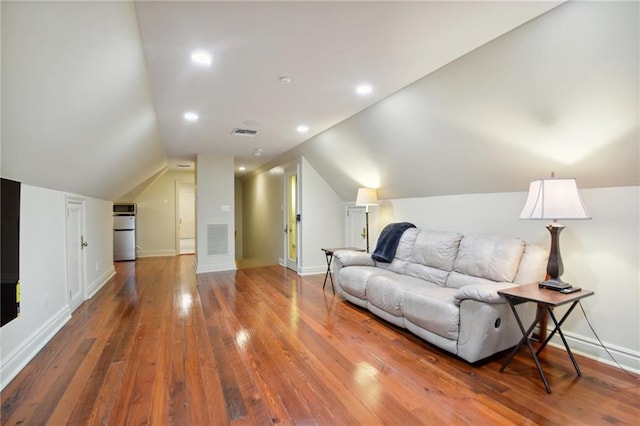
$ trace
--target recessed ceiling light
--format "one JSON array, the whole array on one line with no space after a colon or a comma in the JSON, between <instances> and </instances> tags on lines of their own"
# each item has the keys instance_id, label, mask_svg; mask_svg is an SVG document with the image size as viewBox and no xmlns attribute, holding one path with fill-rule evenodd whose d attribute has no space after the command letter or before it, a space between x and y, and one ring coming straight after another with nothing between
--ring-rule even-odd
<instances>
[{"instance_id":1,"label":"recessed ceiling light","mask_svg":"<svg viewBox=\"0 0 640 426\"><path fill-rule=\"evenodd\" d=\"M242 166L238 167L238 170L241 171L245 171L246 169L246 167Z\"/></svg>"},{"instance_id":2,"label":"recessed ceiling light","mask_svg":"<svg viewBox=\"0 0 640 426\"><path fill-rule=\"evenodd\" d=\"M190 122L194 122L198 121L199 117L199 116L197 113L190 111L186 112L185 112L183 116L185 120Z\"/></svg>"},{"instance_id":3,"label":"recessed ceiling light","mask_svg":"<svg viewBox=\"0 0 640 426\"><path fill-rule=\"evenodd\" d=\"M279 79L280 82L284 84L288 84L292 81L290 77L286 76L281 76Z\"/></svg>"},{"instance_id":4,"label":"recessed ceiling light","mask_svg":"<svg viewBox=\"0 0 640 426\"><path fill-rule=\"evenodd\" d=\"M191 53L191 61L200 66L210 66L212 62L212 57L210 53L204 50L197 50Z\"/></svg>"},{"instance_id":5,"label":"recessed ceiling light","mask_svg":"<svg viewBox=\"0 0 640 426\"><path fill-rule=\"evenodd\" d=\"M371 93L372 91L372 86L368 83L362 83L356 87L356 93L360 95L367 95Z\"/></svg>"},{"instance_id":6,"label":"recessed ceiling light","mask_svg":"<svg viewBox=\"0 0 640 426\"><path fill-rule=\"evenodd\" d=\"M309 131L309 127L305 125L301 125L297 126L297 131L301 133L305 133Z\"/></svg>"},{"instance_id":7,"label":"recessed ceiling light","mask_svg":"<svg viewBox=\"0 0 640 426\"><path fill-rule=\"evenodd\" d=\"M263 153L263 149L262 148L258 148L254 150L253 155L257 157L261 157Z\"/></svg>"}]
</instances>

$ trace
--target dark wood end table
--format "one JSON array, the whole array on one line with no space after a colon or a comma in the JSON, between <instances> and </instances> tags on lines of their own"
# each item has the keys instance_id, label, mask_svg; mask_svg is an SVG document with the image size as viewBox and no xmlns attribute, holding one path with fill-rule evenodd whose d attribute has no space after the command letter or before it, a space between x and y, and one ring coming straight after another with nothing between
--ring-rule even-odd
<instances>
[{"instance_id":1,"label":"dark wood end table","mask_svg":"<svg viewBox=\"0 0 640 426\"><path fill-rule=\"evenodd\" d=\"M323 291L326 285L327 277L329 277L332 287L333 292L335 295L335 289L332 277L331 269L331 265L334 253L339 250L347 250L363 252L366 250L358 248L350 247L345 247L343 248L323 248L321 249L325 254L327 265L327 272L326 270L323 286Z\"/></svg>"},{"instance_id":2,"label":"dark wood end table","mask_svg":"<svg viewBox=\"0 0 640 426\"><path fill-rule=\"evenodd\" d=\"M523 345L527 345L548 393L551 393L551 389L540 364L538 356L547 345L556 332L559 334L578 375L582 375L578 365L561 329L562 325L571 313L580 300L593 295L594 291L582 290L567 294L552 290L539 288L538 283L518 286L499 291L497 292L505 297L515 317L523 336L521 340L501 366L500 371L502 373ZM536 325L547 313L556 326L541 344L536 352L529 339ZM526 331L515 308L519 304L528 302L537 303L537 309L536 318ZM570 307L558 322L553 312L553 308L571 303Z\"/></svg>"}]
</instances>

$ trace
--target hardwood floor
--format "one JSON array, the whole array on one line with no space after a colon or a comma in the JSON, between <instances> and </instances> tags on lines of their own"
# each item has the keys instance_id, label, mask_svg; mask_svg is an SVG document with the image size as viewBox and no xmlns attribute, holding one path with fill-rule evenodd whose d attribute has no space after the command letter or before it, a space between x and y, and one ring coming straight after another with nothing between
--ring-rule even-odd
<instances>
[{"instance_id":1,"label":"hardwood floor","mask_svg":"<svg viewBox=\"0 0 640 426\"><path fill-rule=\"evenodd\" d=\"M303 278L277 265L229 272L194 275L192 255L162 258L145 258L133 263L116 263L117 275L99 293L76 310L72 319L2 392L1 424L109 424L200 425L223 424L477 424L637 424L640 414L639 381L616 369L578 356L584 377L578 378L565 352L549 347L541 361L554 393L548 395L527 352L522 350L503 374L498 371L506 353L478 365L471 365L437 349L406 332L388 324L333 295L329 286L322 292L322 274Z\"/></svg>"}]
</instances>

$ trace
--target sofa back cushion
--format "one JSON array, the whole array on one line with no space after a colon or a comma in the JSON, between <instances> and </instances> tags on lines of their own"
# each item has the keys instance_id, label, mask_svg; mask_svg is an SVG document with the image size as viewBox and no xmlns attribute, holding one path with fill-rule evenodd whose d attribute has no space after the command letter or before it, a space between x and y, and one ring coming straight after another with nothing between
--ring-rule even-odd
<instances>
[{"instance_id":1,"label":"sofa back cushion","mask_svg":"<svg viewBox=\"0 0 640 426\"><path fill-rule=\"evenodd\" d=\"M377 262L375 266L390 270L399 274L406 274L406 269L411 257L412 250L417 236L419 232L417 228L409 228L402 235L396 250L395 256L391 263Z\"/></svg>"},{"instance_id":2,"label":"sofa back cushion","mask_svg":"<svg viewBox=\"0 0 640 426\"><path fill-rule=\"evenodd\" d=\"M454 271L460 274L486 279L498 282L513 282L517 272L525 247L525 242L517 238L494 235L470 234L464 236L460 244L457 257L454 264ZM451 274L446 283L446 287L460 288L468 283L456 274Z\"/></svg>"},{"instance_id":3,"label":"sofa back cushion","mask_svg":"<svg viewBox=\"0 0 640 426\"><path fill-rule=\"evenodd\" d=\"M439 285L444 286L450 271L454 270L453 269L459 245L463 235L459 233L438 231L419 231L416 237L411 253L408 264L405 270L405 274L426 280Z\"/></svg>"},{"instance_id":4,"label":"sofa back cushion","mask_svg":"<svg viewBox=\"0 0 640 426\"><path fill-rule=\"evenodd\" d=\"M452 271L454 266L460 243L463 237L461 233L438 231L420 231L417 236L411 254L410 262L416 263L446 271Z\"/></svg>"}]
</instances>

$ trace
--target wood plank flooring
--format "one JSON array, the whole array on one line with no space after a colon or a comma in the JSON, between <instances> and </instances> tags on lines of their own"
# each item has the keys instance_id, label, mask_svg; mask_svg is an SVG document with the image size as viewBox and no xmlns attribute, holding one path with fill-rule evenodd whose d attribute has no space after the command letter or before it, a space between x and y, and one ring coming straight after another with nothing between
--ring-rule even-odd
<instances>
[{"instance_id":1,"label":"wood plank flooring","mask_svg":"<svg viewBox=\"0 0 640 426\"><path fill-rule=\"evenodd\" d=\"M72 319L1 393L1 423L30 425L143 424L209 425L308 424L316 425L435 424L637 424L640 417L640 392L638 378L578 356L584 377L578 378L565 352L553 348L546 349L542 363L554 393L548 396L528 352L522 350L503 374L498 371L506 353L472 366L381 320L333 295L329 286L322 291L323 274L303 278L277 265L195 276L192 255L116 263L116 276L92 299L79 306Z\"/></svg>"}]
</instances>

